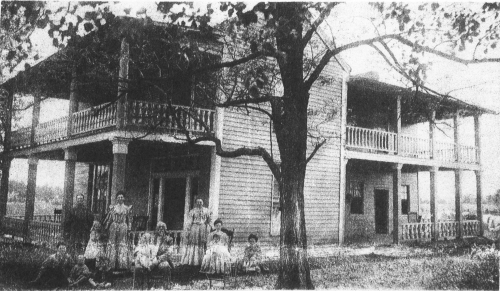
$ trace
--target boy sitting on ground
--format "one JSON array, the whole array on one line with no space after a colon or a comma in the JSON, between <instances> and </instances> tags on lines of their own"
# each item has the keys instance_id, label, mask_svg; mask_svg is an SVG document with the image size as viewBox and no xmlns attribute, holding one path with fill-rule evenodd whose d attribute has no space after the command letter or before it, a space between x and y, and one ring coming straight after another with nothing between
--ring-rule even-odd
<instances>
[{"instance_id":1,"label":"boy sitting on ground","mask_svg":"<svg viewBox=\"0 0 500 291\"><path fill-rule=\"evenodd\" d=\"M68 280L69 282L69 287L75 287L83 285L89 283L93 287L109 287L103 283L96 283L91 277L91 272L85 264L85 258L82 254L77 257L77 263L72 269Z\"/></svg>"}]
</instances>

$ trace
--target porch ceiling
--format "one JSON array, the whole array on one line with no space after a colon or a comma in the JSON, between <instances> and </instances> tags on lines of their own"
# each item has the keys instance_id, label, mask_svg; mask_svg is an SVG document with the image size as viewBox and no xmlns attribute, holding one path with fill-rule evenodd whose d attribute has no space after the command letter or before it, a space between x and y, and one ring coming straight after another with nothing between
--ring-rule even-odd
<instances>
[{"instance_id":1,"label":"porch ceiling","mask_svg":"<svg viewBox=\"0 0 500 291\"><path fill-rule=\"evenodd\" d=\"M464 102L451 96L445 97L438 96L421 92L417 92L410 89L397 86L385 83L365 77L354 77L349 82L348 103L354 104L358 107L366 108L372 110L375 108L384 108L389 111L394 111L396 103L395 101L398 95L402 97L401 107L403 124L413 124L428 121L429 108L436 108L436 119L450 119L458 110L463 117L486 113L495 114L497 112Z\"/></svg>"}]
</instances>

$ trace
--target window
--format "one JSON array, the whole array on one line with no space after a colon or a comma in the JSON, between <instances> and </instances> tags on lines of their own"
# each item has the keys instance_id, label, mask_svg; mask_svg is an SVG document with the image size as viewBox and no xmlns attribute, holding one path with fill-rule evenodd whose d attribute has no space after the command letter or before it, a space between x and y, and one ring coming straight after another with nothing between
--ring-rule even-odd
<instances>
[{"instance_id":1,"label":"window","mask_svg":"<svg viewBox=\"0 0 500 291\"><path fill-rule=\"evenodd\" d=\"M401 214L406 215L408 214L410 210L410 206L409 201L410 201L409 196L409 185L402 185L400 188L401 206Z\"/></svg>"},{"instance_id":2,"label":"window","mask_svg":"<svg viewBox=\"0 0 500 291\"><path fill-rule=\"evenodd\" d=\"M350 213L353 214L363 214L364 212L364 183L362 182L354 181L350 181L348 184L347 191L349 199L350 197L351 203L351 208Z\"/></svg>"}]
</instances>

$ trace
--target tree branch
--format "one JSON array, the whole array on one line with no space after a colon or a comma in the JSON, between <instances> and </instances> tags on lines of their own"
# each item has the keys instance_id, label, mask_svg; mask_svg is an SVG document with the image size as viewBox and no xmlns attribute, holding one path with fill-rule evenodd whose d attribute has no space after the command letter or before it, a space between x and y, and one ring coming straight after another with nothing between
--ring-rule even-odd
<instances>
[{"instance_id":1,"label":"tree branch","mask_svg":"<svg viewBox=\"0 0 500 291\"><path fill-rule=\"evenodd\" d=\"M307 164L315 155L320 148L325 144L327 140L325 138L323 141L315 145L315 147L309 156L306 160L305 163Z\"/></svg>"},{"instance_id":2,"label":"tree branch","mask_svg":"<svg viewBox=\"0 0 500 291\"><path fill-rule=\"evenodd\" d=\"M261 147L251 148L242 147L231 151L227 151L222 148L221 141L217 138L213 136L206 136L200 137L193 139L190 138L189 134L186 134L187 139L188 143L192 144L196 144L200 142L206 141L210 141L215 143L216 149L216 154L222 157L233 158L243 156L260 156L265 161L275 177L280 180L281 174L280 169L278 165L274 161L270 154L265 149Z\"/></svg>"},{"instance_id":3,"label":"tree branch","mask_svg":"<svg viewBox=\"0 0 500 291\"><path fill-rule=\"evenodd\" d=\"M322 12L321 12L319 17L311 24L311 28L307 31L302 40L302 48L303 50L311 39L313 35L316 31L318 27L322 24L325 19L330 13L333 8L340 3L332 2L331 2L327 4L327 5Z\"/></svg>"},{"instance_id":4,"label":"tree branch","mask_svg":"<svg viewBox=\"0 0 500 291\"><path fill-rule=\"evenodd\" d=\"M323 56L317 67L305 82L303 87L307 90L310 89L332 57L343 51L364 45L368 45L388 39L392 39L412 48L431 53L446 59L467 65L472 64L494 62L500 62L500 58L494 58L476 59L468 60L451 55L429 47L420 45L405 38L400 34L389 34L367 39L353 42L326 52Z\"/></svg>"}]
</instances>

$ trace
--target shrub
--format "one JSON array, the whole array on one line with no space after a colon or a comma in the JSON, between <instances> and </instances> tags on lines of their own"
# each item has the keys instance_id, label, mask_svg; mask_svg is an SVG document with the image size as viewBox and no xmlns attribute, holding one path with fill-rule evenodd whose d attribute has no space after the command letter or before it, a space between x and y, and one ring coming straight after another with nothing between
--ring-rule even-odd
<instances>
[{"instance_id":1,"label":"shrub","mask_svg":"<svg viewBox=\"0 0 500 291\"><path fill-rule=\"evenodd\" d=\"M16 281L22 281L26 282L34 279L35 278L43 260L47 258L47 257L54 252L44 248L21 243L0 243L0 272L4 275L0 277L0 282L10 284Z\"/></svg>"}]
</instances>

